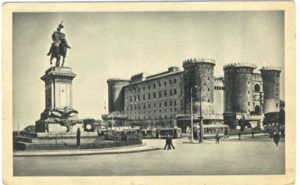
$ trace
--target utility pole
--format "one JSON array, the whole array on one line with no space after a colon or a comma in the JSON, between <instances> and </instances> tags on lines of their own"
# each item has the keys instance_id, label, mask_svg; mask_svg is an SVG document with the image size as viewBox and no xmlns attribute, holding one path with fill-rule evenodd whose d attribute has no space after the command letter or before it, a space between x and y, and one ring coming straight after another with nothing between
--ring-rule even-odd
<instances>
[{"instance_id":1,"label":"utility pole","mask_svg":"<svg viewBox=\"0 0 300 185\"><path fill-rule=\"evenodd\" d=\"M201 74L200 77L200 87L199 85L200 91L200 104L199 108L200 110L199 119L200 131L199 135L200 135L199 139L199 143L202 143L203 141L203 133L204 135L203 124L202 109L202 85Z\"/></svg>"},{"instance_id":2,"label":"utility pole","mask_svg":"<svg viewBox=\"0 0 300 185\"><path fill-rule=\"evenodd\" d=\"M191 119L190 117L191 121L191 142L193 142L193 137L194 139L193 132L193 108L192 93L192 86L190 89L190 99L191 97L190 103L191 105L190 109L190 113Z\"/></svg>"}]
</instances>

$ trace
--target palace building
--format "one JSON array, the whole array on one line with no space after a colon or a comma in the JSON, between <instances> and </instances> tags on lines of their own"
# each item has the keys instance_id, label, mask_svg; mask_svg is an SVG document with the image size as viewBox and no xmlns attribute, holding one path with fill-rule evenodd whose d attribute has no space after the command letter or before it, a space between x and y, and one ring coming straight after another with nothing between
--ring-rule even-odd
<instances>
[{"instance_id":1,"label":"palace building","mask_svg":"<svg viewBox=\"0 0 300 185\"><path fill-rule=\"evenodd\" d=\"M216 63L213 59L197 58L183 61L183 71L178 67L169 67L167 71L148 76L143 73L135 74L129 79L119 79L113 78L107 80L108 85L109 113L101 116L103 119L111 122L117 125L137 125L143 127L166 127L176 125L184 129L190 124L192 117L195 124L200 122L200 110L204 124L223 123L227 124L233 127L237 124L237 120L242 118L252 121L259 121L264 113L271 112L279 112L279 105L280 101L279 96L280 69L275 67L263 67L260 71L256 70L256 66L252 64L231 64L224 66L224 77L215 78L214 73L214 68Z\"/></svg>"}]
</instances>

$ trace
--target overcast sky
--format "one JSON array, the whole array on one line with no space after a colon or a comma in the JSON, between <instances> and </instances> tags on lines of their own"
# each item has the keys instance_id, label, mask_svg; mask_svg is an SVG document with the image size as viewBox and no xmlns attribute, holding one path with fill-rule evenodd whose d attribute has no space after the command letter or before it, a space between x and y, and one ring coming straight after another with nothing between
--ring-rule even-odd
<instances>
[{"instance_id":1,"label":"overcast sky","mask_svg":"<svg viewBox=\"0 0 300 185\"><path fill-rule=\"evenodd\" d=\"M50 66L49 59L46 55L52 42L51 35L62 19L64 22L66 38L72 48L68 53L66 60L66 66L70 66L77 75L73 82L73 107L78 110L80 118L95 118L99 119L104 112L104 104L107 100L108 93L106 79L113 77L128 79L134 74L145 71L149 75L167 70L171 66L182 66L182 61L189 58L200 57L216 59L215 76L223 76L223 65L235 62L251 63L255 64L260 68L266 65L278 66L284 69L284 13L279 11L257 11L253 12L191 12L113 13L19 13L13 15L13 50L14 130L16 130L18 119L21 129L28 125L33 125L45 108L44 82L40 78ZM284 99L284 72L281 72L281 99Z\"/></svg>"}]
</instances>

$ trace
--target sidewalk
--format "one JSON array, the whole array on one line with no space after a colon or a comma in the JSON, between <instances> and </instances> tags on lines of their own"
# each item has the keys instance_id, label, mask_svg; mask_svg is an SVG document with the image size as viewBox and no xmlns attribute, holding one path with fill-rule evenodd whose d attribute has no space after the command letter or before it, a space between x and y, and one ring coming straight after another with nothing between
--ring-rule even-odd
<instances>
[{"instance_id":1,"label":"sidewalk","mask_svg":"<svg viewBox=\"0 0 300 185\"><path fill-rule=\"evenodd\" d=\"M94 149L84 149L64 150L41 150L21 151L14 151L13 157L21 157L40 156L65 156L86 155L90 155L111 154L132 153L148 151L157 150L162 149L160 148L147 145L147 143L143 142L143 144L131 146L117 147L112 148Z\"/></svg>"}]
</instances>

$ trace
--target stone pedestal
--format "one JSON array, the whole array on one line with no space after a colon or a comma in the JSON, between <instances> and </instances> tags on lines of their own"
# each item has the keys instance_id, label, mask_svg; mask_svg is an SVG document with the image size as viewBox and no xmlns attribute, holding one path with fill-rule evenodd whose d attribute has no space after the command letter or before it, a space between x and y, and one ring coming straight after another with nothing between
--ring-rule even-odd
<instances>
[{"instance_id":1,"label":"stone pedestal","mask_svg":"<svg viewBox=\"0 0 300 185\"><path fill-rule=\"evenodd\" d=\"M45 110L41 114L40 120L36 121L36 132L65 132L67 129L67 127L61 125L54 120L66 113L71 112L71 118L77 120L77 111L73 109L72 92L72 81L75 77L77 75L71 71L73 70L69 67L50 67L41 78L45 83Z\"/></svg>"}]
</instances>

